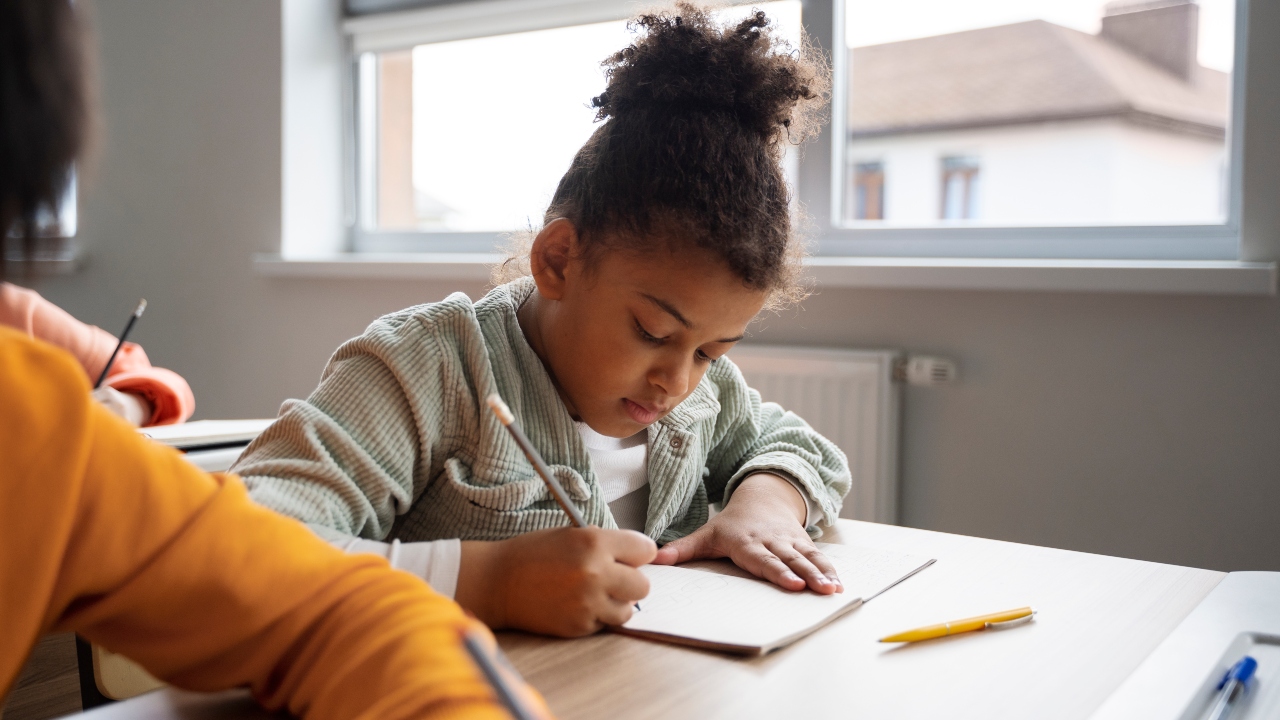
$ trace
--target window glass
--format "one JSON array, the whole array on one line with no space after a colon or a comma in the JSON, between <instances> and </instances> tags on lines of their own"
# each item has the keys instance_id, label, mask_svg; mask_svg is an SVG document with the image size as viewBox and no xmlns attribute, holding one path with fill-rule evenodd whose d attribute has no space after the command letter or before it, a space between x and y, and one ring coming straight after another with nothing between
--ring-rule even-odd
<instances>
[{"instance_id":1,"label":"window glass","mask_svg":"<svg viewBox=\"0 0 1280 720\"><path fill-rule=\"evenodd\" d=\"M996 226L1217 224L1224 221L1235 0L973 0L961 3L953 0L839 0L845 2L845 74L836 81L843 93L844 135L838 156L844 165L841 217L848 226L938 226L958 222Z\"/></svg>"},{"instance_id":2,"label":"window glass","mask_svg":"<svg viewBox=\"0 0 1280 720\"><path fill-rule=\"evenodd\" d=\"M558 182L576 152L597 127L590 101L605 88L601 60L629 44L633 36L620 21L421 45L406 50L362 55L359 66L360 205L363 229L378 231L502 232L538 225ZM756 6L775 17L783 34L798 45L800 21L798 0L722 9L724 18L740 17Z\"/></svg>"}]
</instances>

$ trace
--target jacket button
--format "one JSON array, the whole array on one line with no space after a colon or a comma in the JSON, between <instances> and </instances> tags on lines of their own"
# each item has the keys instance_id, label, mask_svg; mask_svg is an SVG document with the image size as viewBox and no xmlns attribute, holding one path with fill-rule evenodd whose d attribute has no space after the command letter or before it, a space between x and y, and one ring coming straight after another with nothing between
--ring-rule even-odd
<instances>
[{"instance_id":1,"label":"jacket button","mask_svg":"<svg viewBox=\"0 0 1280 720\"><path fill-rule=\"evenodd\" d=\"M669 442L670 448L678 450L683 446L683 439L679 437L672 437Z\"/></svg>"}]
</instances>

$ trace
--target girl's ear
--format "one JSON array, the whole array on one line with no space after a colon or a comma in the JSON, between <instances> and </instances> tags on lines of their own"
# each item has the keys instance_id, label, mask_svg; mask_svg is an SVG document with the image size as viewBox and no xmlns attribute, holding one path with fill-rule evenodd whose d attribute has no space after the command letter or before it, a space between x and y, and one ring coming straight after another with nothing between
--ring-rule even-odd
<instances>
[{"instance_id":1,"label":"girl's ear","mask_svg":"<svg viewBox=\"0 0 1280 720\"><path fill-rule=\"evenodd\" d=\"M570 264L576 252L578 240L577 230L572 222L564 218L557 218L549 223L539 232L532 245L530 253L530 268L540 295L549 300L558 300L564 297L566 280L570 271Z\"/></svg>"}]
</instances>

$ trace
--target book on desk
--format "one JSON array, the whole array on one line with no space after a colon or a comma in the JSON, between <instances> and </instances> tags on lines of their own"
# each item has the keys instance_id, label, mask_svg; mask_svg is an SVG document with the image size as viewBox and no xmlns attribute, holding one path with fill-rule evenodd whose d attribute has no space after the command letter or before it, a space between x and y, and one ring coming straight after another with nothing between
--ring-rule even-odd
<instances>
[{"instance_id":1,"label":"book on desk","mask_svg":"<svg viewBox=\"0 0 1280 720\"><path fill-rule=\"evenodd\" d=\"M844 593L823 596L809 591L789 591L755 577L726 560L693 562L677 566L648 565L641 569L652 585L641 610L616 631L628 635L743 655L760 656L786 646L814 632L935 563L932 559L887 550L818 543L819 547L835 567L844 586Z\"/></svg>"}]
</instances>

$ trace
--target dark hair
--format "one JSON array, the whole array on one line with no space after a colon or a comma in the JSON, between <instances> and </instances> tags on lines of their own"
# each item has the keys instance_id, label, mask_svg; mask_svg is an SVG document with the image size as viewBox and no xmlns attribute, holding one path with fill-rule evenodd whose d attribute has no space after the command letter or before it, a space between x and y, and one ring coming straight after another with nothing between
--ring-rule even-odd
<instances>
[{"instance_id":1,"label":"dark hair","mask_svg":"<svg viewBox=\"0 0 1280 720\"><path fill-rule=\"evenodd\" d=\"M804 292L798 281L803 249L792 231L788 192L781 164L784 142L800 142L817 126L826 107L829 76L823 56L807 47L798 49L771 33L772 22L758 9L736 25L720 26L709 11L681 1L670 11L640 15L629 24L639 35L634 43L605 60L607 87L592 103L604 122L578 152L558 186L543 221L565 218L574 223L589 261L607 249L679 248L686 242L717 255L748 287L768 292L773 305L802 297ZM527 248L517 244L514 255L498 271L497 280L527 273Z\"/></svg>"},{"instance_id":2,"label":"dark hair","mask_svg":"<svg viewBox=\"0 0 1280 720\"><path fill-rule=\"evenodd\" d=\"M0 0L0 279L4 276L5 262L11 233L21 240L24 257L30 257L35 240L37 218L42 209L53 209L65 186L73 162L83 148L89 112L83 61L81 28L70 0Z\"/></svg>"}]
</instances>

